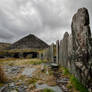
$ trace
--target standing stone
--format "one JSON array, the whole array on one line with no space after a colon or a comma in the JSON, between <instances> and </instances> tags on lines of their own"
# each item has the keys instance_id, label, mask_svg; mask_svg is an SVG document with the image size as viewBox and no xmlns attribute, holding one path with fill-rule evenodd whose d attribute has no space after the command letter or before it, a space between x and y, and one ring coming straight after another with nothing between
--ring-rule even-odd
<instances>
[{"instance_id":1,"label":"standing stone","mask_svg":"<svg viewBox=\"0 0 92 92\"><path fill-rule=\"evenodd\" d=\"M92 71L91 67L92 63L92 49L90 40L91 38L91 32L89 24L90 24L89 20L89 16L88 11L86 8L80 8L77 13L73 16L72 23L72 27L71 25L72 29L72 42L73 50L72 57L73 55L73 60L75 63L76 68L76 72L75 74L76 76L85 86L90 88L92 85ZM84 69L87 70L87 76L84 74L86 74L83 68L82 71L80 67L79 69L80 64L84 65L82 66L86 68Z\"/></svg>"},{"instance_id":2,"label":"standing stone","mask_svg":"<svg viewBox=\"0 0 92 92\"><path fill-rule=\"evenodd\" d=\"M59 52L59 64L62 65L63 65L62 56L63 52L62 54L62 48L63 40L60 41Z\"/></svg>"},{"instance_id":3,"label":"standing stone","mask_svg":"<svg viewBox=\"0 0 92 92\"><path fill-rule=\"evenodd\" d=\"M50 47L51 58L51 62L54 62L54 43L52 43Z\"/></svg>"},{"instance_id":4,"label":"standing stone","mask_svg":"<svg viewBox=\"0 0 92 92\"><path fill-rule=\"evenodd\" d=\"M78 10L78 11L74 16L72 22L72 34L73 44L72 42L74 54L75 55L79 57L81 57L81 60L85 62L85 64L87 60L88 62L89 57L88 56L91 52L91 46L89 40L90 42L91 37L91 33L89 25L89 16L88 11L86 8L82 8ZM83 57L85 56L85 58L82 58Z\"/></svg>"},{"instance_id":5,"label":"standing stone","mask_svg":"<svg viewBox=\"0 0 92 92\"><path fill-rule=\"evenodd\" d=\"M73 65L71 63L73 62L71 61L72 59L73 48L72 47L72 35L71 33L68 39L68 68L71 73L73 73L74 69L71 65ZM72 68L71 69L71 67L72 67Z\"/></svg>"},{"instance_id":6,"label":"standing stone","mask_svg":"<svg viewBox=\"0 0 92 92\"><path fill-rule=\"evenodd\" d=\"M56 63L59 64L59 40L57 40L56 43Z\"/></svg>"},{"instance_id":7,"label":"standing stone","mask_svg":"<svg viewBox=\"0 0 92 92\"><path fill-rule=\"evenodd\" d=\"M68 39L69 35L68 32L65 32L63 40L63 44L61 45L63 45L62 50L63 58L62 56L63 60L64 67L67 67L68 61Z\"/></svg>"},{"instance_id":8,"label":"standing stone","mask_svg":"<svg viewBox=\"0 0 92 92\"><path fill-rule=\"evenodd\" d=\"M67 67L68 65L68 40L69 36L68 32L65 32L63 39L63 40L60 41L60 43L59 50L60 48L59 53L59 61L61 65L62 66Z\"/></svg>"}]
</instances>

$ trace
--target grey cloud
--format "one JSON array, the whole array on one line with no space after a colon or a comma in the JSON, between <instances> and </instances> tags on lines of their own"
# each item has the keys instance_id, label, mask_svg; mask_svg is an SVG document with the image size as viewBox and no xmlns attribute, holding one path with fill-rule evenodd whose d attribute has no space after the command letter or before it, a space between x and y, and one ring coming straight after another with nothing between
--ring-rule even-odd
<instances>
[{"instance_id":1,"label":"grey cloud","mask_svg":"<svg viewBox=\"0 0 92 92\"><path fill-rule=\"evenodd\" d=\"M38 36L38 37L42 39L48 43L50 43L57 40L58 39L62 39L64 32L67 31L70 33L71 29L71 21L74 14L77 10L78 8L83 7L87 7L89 10L90 16L92 21L92 8L91 3L92 5L92 0L76 0L78 1L72 0L0 0L0 41L11 42L13 42L31 33L32 33ZM92 27L92 22L91 24Z\"/></svg>"}]
</instances>

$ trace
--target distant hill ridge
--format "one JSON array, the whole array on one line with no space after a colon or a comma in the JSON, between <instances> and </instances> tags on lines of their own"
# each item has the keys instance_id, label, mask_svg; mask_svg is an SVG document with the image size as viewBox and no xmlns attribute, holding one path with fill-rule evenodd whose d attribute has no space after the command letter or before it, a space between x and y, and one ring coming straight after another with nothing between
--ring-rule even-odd
<instances>
[{"instance_id":1,"label":"distant hill ridge","mask_svg":"<svg viewBox=\"0 0 92 92\"><path fill-rule=\"evenodd\" d=\"M8 43L0 42L0 50L3 50L11 45L12 44Z\"/></svg>"},{"instance_id":2,"label":"distant hill ridge","mask_svg":"<svg viewBox=\"0 0 92 92\"><path fill-rule=\"evenodd\" d=\"M19 40L14 43L8 48L9 50L12 49L44 49L49 47L49 45L43 41L39 39L39 38L32 34L29 35Z\"/></svg>"}]
</instances>

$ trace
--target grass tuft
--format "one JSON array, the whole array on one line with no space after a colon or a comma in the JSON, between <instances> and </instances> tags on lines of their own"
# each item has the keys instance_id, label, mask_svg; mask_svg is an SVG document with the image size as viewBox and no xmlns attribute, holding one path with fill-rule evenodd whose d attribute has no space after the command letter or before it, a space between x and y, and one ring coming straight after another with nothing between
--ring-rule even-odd
<instances>
[{"instance_id":1,"label":"grass tuft","mask_svg":"<svg viewBox=\"0 0 92 92\"><path fill-rule=\"evenodd\" d=\"M41 91L42 92L55 92L51 89L46 88Z\"/></svg>"},{"instance_id":2,"label":"grass tuft","mask_svg":"<svg viewBox=\"0 0 92 92\"><path fill-rule=\"evenodd\" d=\"M30 64L36 65L39 65L46 62L47 61L43 61L38 59L39 60L32 60L31 59Z\"/></svg>"},{"instance_id":3,"label":"grass tuft","mask_svg":"<svg viewBox=\"0 0 92 92\"><path fill-rule=\"evenodd\" d=\"M78 80L79 79L77 79L72 75L71 74L70 80L73 85L74 85L75 89L81 92L88 92L88 89L83 86Z\"/></svg>"},{"instance_id":4,"label":"grass tuft","mask_svg":"<svg viewBox=\"0 0 92 92\"><path fill-rule=\"evenodd\" d=\"M75 75L73 75L69 72L67 68L61 67L61 71L62 70L64 71L62 72L65 76L69 77L70 81L70 85L69 83L68 88L70 89L74 88L80 92L89 92L88 89L83 86L84 85L80 83L78 79L73 76Z\"/></svg>"},{"instance_id":5,"label":"grass tuft","mask_svg":"<svg viewBox=\"0 0 92 92\"><path fill-rule=\"evenodd\" d=\"M29 84L34 84L40 79L35 78L31 78L26 82Z\"/></svg>"}]
</instances>

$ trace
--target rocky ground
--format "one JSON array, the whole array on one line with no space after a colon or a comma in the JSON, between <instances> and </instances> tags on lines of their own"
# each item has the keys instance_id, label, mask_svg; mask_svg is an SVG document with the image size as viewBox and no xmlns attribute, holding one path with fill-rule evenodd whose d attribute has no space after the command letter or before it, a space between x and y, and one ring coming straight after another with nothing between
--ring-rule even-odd
<instances>
[{"instance_id":1,"label":"rocky ground","mask_svg":"<svg viewBox=\"0 0 92 92\"><path fill-rule=\"evenodd\" d=\"M9 80L5 83L1 83L0 86L0 92L74 92L67 88L67 84L69 83L69 78L63 75L62 72L63 71L57 70L59 71L52 70L49 65L50 64L44 63L42 61L35 59L34 60L28 59L18 59L20 60L12 59L14 60L8 59L10 60L1 60L0 62L1 66L2 64L7 78ZM46 89L50 89L54 91L44 91ZM76 90L75 92L77 92Z\"/></svg>"}]
</instances>

